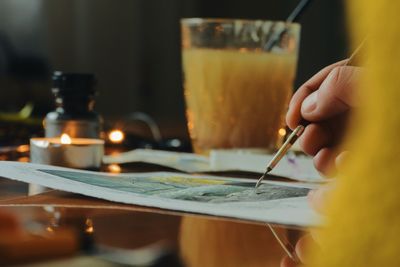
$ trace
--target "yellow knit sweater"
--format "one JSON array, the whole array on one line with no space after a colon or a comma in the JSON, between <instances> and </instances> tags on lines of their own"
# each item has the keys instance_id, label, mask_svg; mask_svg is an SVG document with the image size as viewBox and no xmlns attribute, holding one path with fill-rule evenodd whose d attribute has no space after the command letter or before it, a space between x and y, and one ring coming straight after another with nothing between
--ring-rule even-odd
<instances>
[{"instance_id":1,"label":"yellow knit sweater","mask_svg":"<svg viewBox=\"0 0 400 267\"><path fill-rule=\"evenodd\" d=\"M326 226L321 233L321 245L323 252L314 254L310 266L338 267L377 266L400 266L400 1L394 0L348 0L348 11L350 27L355 45L363 38L364 34L368 32L365 57L366 74L362 83L359 88L362 106L358 111L354 121L348 141L351 147L352 155L344 171L338 178L338 187L328 204L327 209L328 220Z\"/></svg>"}]
</instances>

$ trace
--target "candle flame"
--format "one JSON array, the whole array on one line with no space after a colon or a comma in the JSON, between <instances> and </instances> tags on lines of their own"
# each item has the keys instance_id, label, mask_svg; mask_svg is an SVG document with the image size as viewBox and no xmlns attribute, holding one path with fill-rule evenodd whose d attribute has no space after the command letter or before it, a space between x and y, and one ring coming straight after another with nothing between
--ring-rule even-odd
<instances>
[{"instance_id":1,"label":"candle flame","mask_svg":"<svg viewBox=\"0 0 400 267\"><path fill-rule=\"evenodd\" d=\"M30 150L30 146L28 145L21 145L17 147L16 151L20 153L22 153L29 152Z\"/></svg>"},{"instance_id":2,"label":"candle flame","mask_svg":"<svg viewBox=\"0 0 400 267\"><path fill-rule=\"evenodd\" d=\"M108 165L108 170L112 173L120 173L121 171L121 167L117 164L110 164L112 165Z\"/></svg>"},{"instance_id":3,"label":"candle flame","mask_svg":"<svg viewBox=\"0 0 400 267\"><path fill-rule=\"evenodd\" d=\"M72 141L69 135L64 133L64 134L61 135L61 144L71 144L72 142Z\"/></svg>"},{"instance_id":4,"label":"candle flame","mask_svg":"<svg viewBox=\"0 0 400 267\"><path fill-rule=\"evenodd\" d=\"M280 136L285 136L286 134L286 130L284 128L280 128L278 132Z\"/></svg>"},{"instance_id":5,"label":"candle flame","mask_svg":"<svg viewBox=\"0 0 400 267\"><path fill-rule=\"evenodd\" d=\"M87 218L85 222L86 226L85 232L88 234L90 234L94 233L94 227L92 219L88 218Z\"/></svg>"},{"instance_id":6,"label":"candle flame","mask_svg":"<svg viewBox=\"0 0 400 267\"><path fill-rule=\"evenodd\" d=\"M121 130L115 129L110 132L108 136L110 141L114 143L120 143L124 140L125 136L123 132Z\"/></svg>"}]
</instances>

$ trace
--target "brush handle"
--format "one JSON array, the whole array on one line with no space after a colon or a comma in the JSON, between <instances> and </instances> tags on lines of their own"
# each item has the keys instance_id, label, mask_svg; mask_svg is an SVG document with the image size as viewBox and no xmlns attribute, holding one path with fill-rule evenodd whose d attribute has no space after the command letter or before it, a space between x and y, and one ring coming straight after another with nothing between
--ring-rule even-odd
<instances>
[{"instance_id":1,"label":"brush handle","mask_svg":"<svg viewBox=\"0 0 400 267\"><path fill-rule=\"evenodd\" d=\"M268 165L268 168L272 170L279 162L285 155L290 148L297 140L301 135L303 132L305 128L305 126L300 124L295 129L289 136L281 147L271 160Z\"/></svg>"}]
</instances>

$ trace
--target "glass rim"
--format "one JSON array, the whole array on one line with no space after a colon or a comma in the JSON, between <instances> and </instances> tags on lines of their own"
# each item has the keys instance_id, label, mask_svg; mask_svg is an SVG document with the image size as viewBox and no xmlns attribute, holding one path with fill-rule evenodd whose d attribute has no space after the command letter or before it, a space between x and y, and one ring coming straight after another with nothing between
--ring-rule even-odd
<instances>
[{"instance_id":1,"label":"glass rim","mask_svg":"<svg viewBox=\"0 0 400 267\"><path fill-rule=\"evenodd\" d=\"M226 22L224 23L233 22L246 22L251 23L260 22L264 23L269 22L273 22L284 23L290 25L299 25L300 27L300 23L296 22L291 22L289 23L283 20L271 20L253 19L249 19L229 18L213 18L207 17L203 18L199 17L191 17L187 18L181 18L180 21L181 24L185 24L194 25L207 22L221 23Z\"/></svg>"}]
</instances>

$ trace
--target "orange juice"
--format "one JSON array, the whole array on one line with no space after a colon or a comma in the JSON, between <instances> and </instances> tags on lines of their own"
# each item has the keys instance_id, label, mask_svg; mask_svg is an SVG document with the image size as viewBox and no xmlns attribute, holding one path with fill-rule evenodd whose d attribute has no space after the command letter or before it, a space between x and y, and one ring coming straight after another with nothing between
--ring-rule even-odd
<instances>
[{"instance_id":1,"label":"orange juice","mask_svg":"<svg viewBox=\"0 0 400 267\"><path fill-rule=\"evenodd\" d=\"M285 134L284 127L285 127L284 118L292 92L295 75L297 58L296 53L275 53L253 50L237 49L185 48L182 55L184 75L184 82L188 127L194 150L198 153L207 153L210 149L219 148L263 149L270 152L274 150L280 145Z\"/></svg>"}]
</instances>

